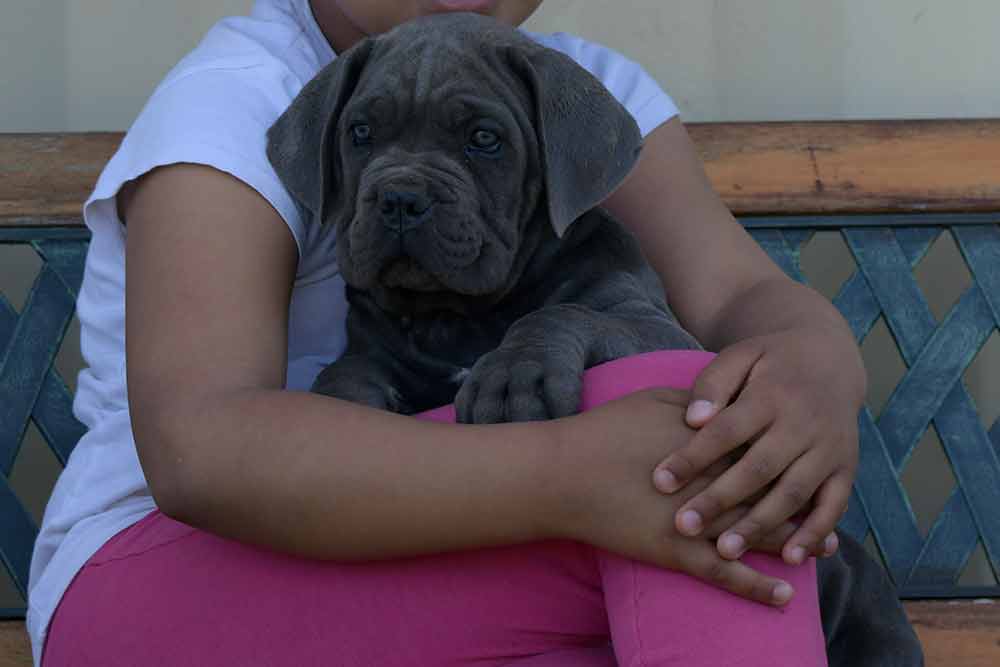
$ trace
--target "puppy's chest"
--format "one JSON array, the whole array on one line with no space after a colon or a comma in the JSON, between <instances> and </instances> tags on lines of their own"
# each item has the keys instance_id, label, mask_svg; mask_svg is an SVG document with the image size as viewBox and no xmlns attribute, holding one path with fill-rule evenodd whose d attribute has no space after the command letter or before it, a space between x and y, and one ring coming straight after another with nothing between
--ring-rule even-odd
<instances>
[{"instance_id":1,"label":"puppy's chest","mask_svg":"<svg viewBox=\"0 0 1000 667\"><path fill-rule=\"evenodd\" d=\"M497 315L482 317L465 317L455 314L445 314L432 317L420 317L402 320L399 324L399 341L404 348L404 358L433 366L444 365L455 367L451 371L458 373L471 367L478 358L499 346L513 320Z\"/></svg>"}]
</instances>

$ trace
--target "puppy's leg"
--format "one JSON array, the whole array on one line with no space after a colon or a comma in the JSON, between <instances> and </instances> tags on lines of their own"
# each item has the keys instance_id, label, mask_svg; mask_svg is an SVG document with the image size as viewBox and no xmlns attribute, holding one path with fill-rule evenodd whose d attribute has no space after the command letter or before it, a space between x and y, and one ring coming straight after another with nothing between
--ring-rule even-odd
<instances>
[{"instance_id":1,"label":"puppy's leg","mask_svg":"<svg viewBox=\"0 0 1000 667\"><path fill-rule=\"evenodd\" d=\"M482 356L476 363L457 394L455 402L458 420L467 423L494 423L508 421L528 421L562 417L578 412L581 393L583 371L591 366L626 356L663 349L699 349L697 342L651 304L640 302L602 311L578 304L560 304L546 307L526 315L512 325L498 348Z\"/></svg>"},{"instance_id":2,"label":"puppy's leg","mask_svg":"<svg viewBox=\"0 0 1000 667\"><path fill-rule=\"evenodd\" d=\"M398 383L394 373L383 365L366 356L355 353L348 353L327 367L318 375L311 388L312 392L402 414L411 414L414 409L404 400L402 392L396 387Z\"/></svg>"},{"instance_id":3,"label":"puppy's leg","mask_svg":"<svg viewBox=\"0 0 1000 667\"><path fill-rule=\"evenodd\" d=\"M924 659L921 644L908 619L892 583L880 564L861 545L847 535L839 532L841 544L836 555L816 561L824 629L831 667L923 667Z\"/></svg>"}]
</instances>

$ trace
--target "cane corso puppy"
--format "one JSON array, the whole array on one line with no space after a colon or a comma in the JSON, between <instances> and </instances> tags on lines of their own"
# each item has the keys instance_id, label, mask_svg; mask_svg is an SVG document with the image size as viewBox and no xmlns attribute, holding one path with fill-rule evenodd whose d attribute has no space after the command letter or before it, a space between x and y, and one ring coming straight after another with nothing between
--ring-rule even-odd
<instances>
[{"instance_id":1,"label":"cane corso puppy","mask_svg":"<svg viewBox=\"0 0 1000 667\"><path fill-rule=\"evenodd\" d=\"M698 343L671 318L658 278L643 260L635 240L596 206L612 192L636 161L642 140L635 122L601 84L570 60L482 17L451 15L420 21L357 46L314 79L271 131L271 158L290 190L323 222L337 227L337 262L349 289L348 350L316 380L314 391L408 414L456 401L459 421L480 423L561 417L577 411L584 368L627 355L668 348L696 348Z\"/></svg>"},{"instance_id":2,"label":"cane corso puppy","mask_svg":"<svg viewBox=\"0 0 1000 667\"><path fill-rule=\"evenodd\" d=\"M611 359L661 349L698 348L698 343L672 318L661 284L628 232L597 207L626 176L638 157L642 137L633 119L596 79L566 56L542 47L515 30L474 14L445 14L418 20L354 46L315 77L269 131L268 155L285 186L317 222L335 227L337 262L347 284L349 341L345 355L319 374L313 391L409 415L454 401L459 421L480 423L561 417L577 411L584 369ZM844 535L842 551L819 565L824 623L832 664L854 667L921 664L919 646L880 567ZM865 578L864 591L849 584Z\"/></svg>"}]
</instances>

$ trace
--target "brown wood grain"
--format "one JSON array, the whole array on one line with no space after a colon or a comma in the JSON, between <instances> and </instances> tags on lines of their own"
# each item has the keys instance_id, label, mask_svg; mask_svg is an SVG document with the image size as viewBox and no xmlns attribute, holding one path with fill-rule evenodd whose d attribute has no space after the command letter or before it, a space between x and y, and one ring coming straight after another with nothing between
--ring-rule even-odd
<instances>
[{"instance_id":1,"label":"brown wood grain","mask_svg":"<svg viewBox=\"0 0 1000 667\"><path fill-rule=\"evenodd\" d=\"M688 124L688 129L697 146L713 185L736 214L774 214L954 211L1000 211L1000 119L978 120L819 122ZM121 133L81 133L77 134L0 134L0 226L65 224L65 218L76 218L101 169L121 142Z\"/></svg>"},{"instance_id":2,"label":"brown wood grain","mask_svg":"<svg viewBox=\"0 0 1000 667\"><path fill-rule=\"evenodd\" d=\"M0 667L31 667L32 661L30 646L24 623L20 621L0 621Z\"/></svg>"},{"instance_id":3,"label":"brown wood grain","mask_svg":"<svg viewBox=\"0 0 1000 667\"><path fill-rule=\"evenodd\" d=\"M52 224L49 218L77 218L81 213L82 204L93 188L102 169L117 148L123 136L119 133L62 133L58 134L0 134L0 226Z\"/></svg>"},{"instance_id":4,"label":"brown wood grain","mask_svg":"<svg viewBox=\"0 0 1000 667\"><path fill-rule=\"evenodd\" d=\"M978 601L912 601L904 604L924 647L927 667L997 667L1000 663L1000 600ZM0 667L31 667L30 649L23 622L0 622Z\"/></svg>"},{"instance_id":5,"label":"brown wood grain","mask_svg":"<svg viewBox=\"0 0 1000 667\"><path fill-rule=\"evenodd\" d=\"M1000 211L1000 120L967 120L770 123L744 123L688 126L715 188L733 211L742 214L773 214L956 211Z\"/></svg>"},{"instance_id":6,"label":"brown wood grain","mask_svg":"<svg viewBox=\"0 0 1000 667\"><path fill-rule=\"evenodd\" d=\"M1000 599L987 600L918 601L906 603L906 609L924 648L927 667L997 667L1000 663Z\"/></svg>"}]
</instances>

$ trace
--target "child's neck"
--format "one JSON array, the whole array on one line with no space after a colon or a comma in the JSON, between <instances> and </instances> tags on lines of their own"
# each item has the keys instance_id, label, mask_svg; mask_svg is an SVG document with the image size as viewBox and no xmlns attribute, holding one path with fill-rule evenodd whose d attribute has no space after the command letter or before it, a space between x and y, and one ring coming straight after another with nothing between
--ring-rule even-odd
<instances>
[{"instance_id":1,"label":"child's neck","mask_svg":"<svg viewBox=\"0 0 1000 667\"><path fill-rule=\"evenodd\" d=\"M355 44L367 36L356 28L337 6L335 2L310 0L309 3L314 17L321 31L337 55L342 54Z\"/></svg>"}]
</instances>

